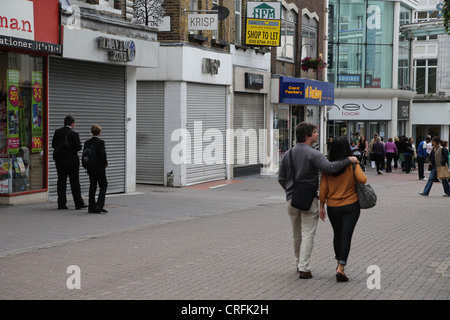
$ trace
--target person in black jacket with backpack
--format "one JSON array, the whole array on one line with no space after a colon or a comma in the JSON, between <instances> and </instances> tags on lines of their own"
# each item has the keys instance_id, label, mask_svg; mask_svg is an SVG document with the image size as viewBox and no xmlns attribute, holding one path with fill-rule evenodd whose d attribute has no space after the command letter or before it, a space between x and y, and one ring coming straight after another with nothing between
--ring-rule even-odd
<instances>
[{"instance_id":1,"label":"person in black jacket with backpack","mask_svg":"<svg viewBox=\"0 0 450 320\"><path fill-rule=\"evenodd\" d=\"M75 118L69 115L64 118L64 126L56 130L55 131L52 141L52 146L54 150L53 155L57 171L58 178L57 183L58 205L58 209L68 209L67 204L66 190L67 188L67 177L69 177L72 194L75 204L75 209L82 209L87 207L81 195L81 189L79 179L79 174L80 160L77 152L81 150L81 144L78 133L73 130L75 123Z\"/></svg>"},{"instance_id":2,"label":"person in black jacket with backpack","mask_svg":"<svg viewBox=\"0 0 450 320\"><path fill-rule=\"evenodd\" d=\"M89 204L88 213L104 213L108 212L104 208L106 192L108 183L106 176L106 168L108 165L105 144L104 140L99 139L102 129L99 125L93 125L91 130L93 137L85 142L82 162L84 167L86 168L89 175L90 182L89 193ZM100 189L97 201L95 201L95 197L97 188L97 183Z\"/></svg>"}]
</instances>

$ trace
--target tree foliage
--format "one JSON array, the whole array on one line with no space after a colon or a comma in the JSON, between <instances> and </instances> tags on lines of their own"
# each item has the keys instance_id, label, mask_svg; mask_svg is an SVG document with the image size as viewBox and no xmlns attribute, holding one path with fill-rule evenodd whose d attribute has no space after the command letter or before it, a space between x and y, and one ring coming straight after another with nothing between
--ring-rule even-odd
<instances>
[{"instance_id":1,"label":"tree foliage","mask_svg":"<svg viewBox=\"0 0 450 320\"><path fill-rule=\"evenodd\" d=\"M444 26L446 29L446 30L450 35L450 0L444 0L442 11L443 16L444 20Z\"/></svg>"},{"instance_id":2,"label":"tree foliage","mask_svg":"<svg viewBox=\"0 0 450 320\"><path fill-rule=\"evenodd\" d=\"M163 17L165 13L165 11L162 6L165 0L135 0L133 7L133 15L135 23L144 25L152 27L156 27L163 21Z\"/></svg>"}]
</instances>

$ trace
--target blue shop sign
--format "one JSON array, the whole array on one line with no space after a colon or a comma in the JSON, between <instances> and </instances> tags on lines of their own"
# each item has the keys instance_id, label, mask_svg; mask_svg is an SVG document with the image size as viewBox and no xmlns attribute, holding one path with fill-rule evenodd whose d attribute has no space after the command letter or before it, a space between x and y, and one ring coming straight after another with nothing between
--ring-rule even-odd
<instances>
[{"instance_id":1,"label":"blue shop sign","mask_svg":"<svg viewBox=\"0 0 450 320\"><path fill-rule=\"evenodd\" d=\"M279 103L309 105L334 105L334 84L332 83L298 78L284 77L280 77L279 82Z\"/></svg>"}]
</instances>

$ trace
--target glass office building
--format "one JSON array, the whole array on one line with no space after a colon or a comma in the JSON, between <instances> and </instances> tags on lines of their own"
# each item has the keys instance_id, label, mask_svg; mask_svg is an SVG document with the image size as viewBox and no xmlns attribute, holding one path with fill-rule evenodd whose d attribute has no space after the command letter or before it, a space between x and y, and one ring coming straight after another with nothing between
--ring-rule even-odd
<instances>
[{"instance_id":1,"label":"glass office building","mask_svg":"<svg viewBox=\"0 0 450 320\"><path fill-rule=\"evenodd\" d=\"M408 1L333 0L329 0L328 81L335 84L335 106L330 110L328 120L328 136L347 135L350 139L357 133L364 136L368 139L372 137L374 133L379 133L386 141L390 137L409 133L410 128L409 119L409 107L414 95L410 88L411 81L410 76L411 56L410 40L404 35L400 34L399 29L401 24L410 22L412 9Z\"/></svg>"}]
</instances>

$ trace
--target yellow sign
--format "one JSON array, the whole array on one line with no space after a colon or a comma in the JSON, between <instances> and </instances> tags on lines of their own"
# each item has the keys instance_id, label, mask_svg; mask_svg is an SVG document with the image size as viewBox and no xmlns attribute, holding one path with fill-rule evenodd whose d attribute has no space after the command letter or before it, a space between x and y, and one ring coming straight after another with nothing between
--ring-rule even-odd
<instances>
[{"instance_id":1,"label":"yellow sign","mask_svg":"<svg viewBox=\"0 0 450 320\"><path fill-rule=\"evenodd\" d=\"M271 20L253 19L247 18L246 41L246 45L259 46L280 46L280 41L281 25L280 20Z\"/></svg>"}]
</instances>

